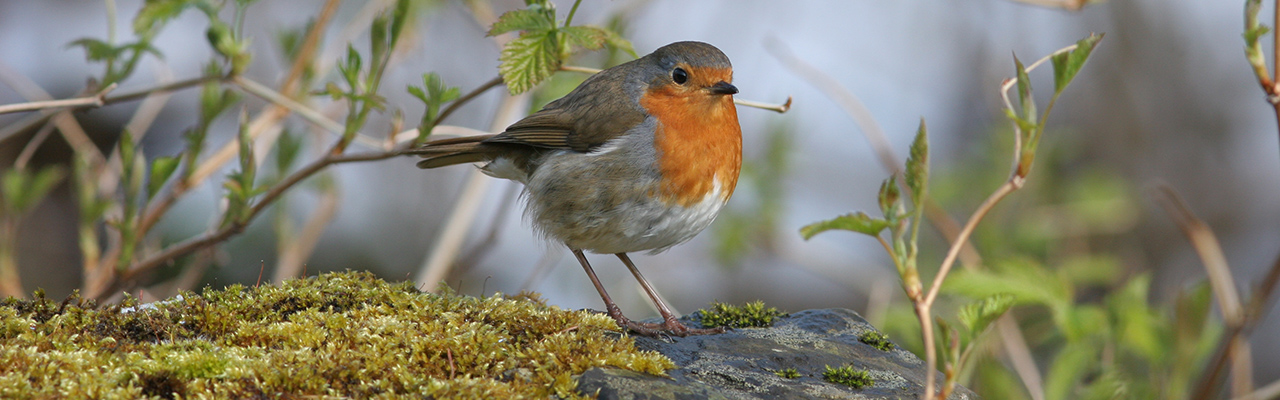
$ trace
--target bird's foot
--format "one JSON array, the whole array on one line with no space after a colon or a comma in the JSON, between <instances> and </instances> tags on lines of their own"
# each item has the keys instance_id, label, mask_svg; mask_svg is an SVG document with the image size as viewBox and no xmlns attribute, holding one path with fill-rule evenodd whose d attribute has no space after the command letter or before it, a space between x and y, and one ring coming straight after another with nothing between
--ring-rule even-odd
<instances>
[{"instance_id":1,"label":"bird's foot","mask_svg":"<svg viewBox=\"0 0 1280 400\"><path fill-rule=\"evenodd\" d=\"M678 319L673 316L669 316L661 323L649 323L633 321L623 315L617 306L609 307L608 315L614 319L620 327L640 335L655 338L660 338L663 336L672 336L681 337L724 333L727 330L723 327L699 329L700 328L691 328L681 323Z\"/></svg>"}]
</instances>

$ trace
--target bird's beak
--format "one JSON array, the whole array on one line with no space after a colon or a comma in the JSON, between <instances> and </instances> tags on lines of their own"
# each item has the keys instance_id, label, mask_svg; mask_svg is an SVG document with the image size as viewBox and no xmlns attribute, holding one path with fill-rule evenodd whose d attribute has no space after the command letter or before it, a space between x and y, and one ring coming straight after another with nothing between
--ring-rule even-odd
<instances>
[{"instance_id":1,"label":"bird's beak","mask_svg":"<svg viewBox=\"0 0 1280 400\"><path fill-rule=\"evenodd\" d=\"M738 93L738 89L733 85L724 81L720 81L713 85L708 88L713 94L726 95L732 95Z\"/></svg>"}]
</instances>

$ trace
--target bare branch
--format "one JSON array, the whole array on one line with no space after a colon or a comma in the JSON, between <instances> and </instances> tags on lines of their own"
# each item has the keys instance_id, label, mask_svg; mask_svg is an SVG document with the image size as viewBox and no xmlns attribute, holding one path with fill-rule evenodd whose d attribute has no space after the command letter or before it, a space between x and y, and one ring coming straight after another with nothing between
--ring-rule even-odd
<instances>
[{"instance_id":1,"label":"bare branch","mask_svg":"<svg viewBox=\"0 0 1280 400\"><path fill-rule=\"evenodd\" d=\"M0 105L0 114L31 111L46 109L75 107L73 108L90 107L99 107L105 104L104 101L105 96L116 88L117 84L113 83L94 95L69 99L59 100L38 101L5 105Z\"/></svg>"}]
</instances>

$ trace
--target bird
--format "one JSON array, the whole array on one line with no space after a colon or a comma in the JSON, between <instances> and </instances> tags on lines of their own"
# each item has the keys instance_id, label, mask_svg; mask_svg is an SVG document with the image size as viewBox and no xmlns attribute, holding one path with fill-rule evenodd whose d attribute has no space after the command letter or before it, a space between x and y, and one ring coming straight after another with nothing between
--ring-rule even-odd
<instances>
[{"instance_id":1,"label":"bird","mask_svg":"<svg viewBox=\"0 0 1280 400\"><path fill-rule=\"evenodd\" d=\"M524 184L525 216L541 236L565 244L574 254L605 303L607 312L622 328L646 336L683 336L722 333L725 328L691 328L681 323L626 254L644 251L654 255L689 240L709 226L735 190L742 164L742 137L733 95L738 94L729 57L713 45L693 40L667 44L644 56L595 73L567 94L498 133L436 140L425 143L411 152L425 158L416 164L424 170L458 164L484 163L480 171L493 177L516 181ZM655 324L629 320L607 293L583 252L615 255L627 267L657 307L663 321Z\"/></svg>"}]
</instances>

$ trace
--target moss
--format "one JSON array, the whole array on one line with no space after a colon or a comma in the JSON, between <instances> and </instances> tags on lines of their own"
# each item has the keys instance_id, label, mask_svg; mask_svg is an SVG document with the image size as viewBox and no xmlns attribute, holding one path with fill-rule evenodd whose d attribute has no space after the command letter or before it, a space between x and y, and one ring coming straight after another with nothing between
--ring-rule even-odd
<instances>
[{"instance_id":1,"label":"moss","mask_svg":"<svg viewBox=\"0 0 1280 400\"><path fill-rule=\"evenodd\" d=\"M498 295L485 298L420 293L411 283L389 284L368 273L346 272L287 282L279 287L208 289L159 303L139 305L135 298L101 309L75 296L59 303L38 294L33 300L6 299L0 302L0 364L0 398L258 398L275 397L424 398L578 398L576 376L589 368L607 366L660 375L675 365L658 353L635 350L633 339L612 334L619 329L608 316L584 311L568 311L542 304L534 294L517 300Z\"/></svg>"},{"instance_id":2,"label":"moss","mask_svg":"<svg viewBox=\"0 0 1280 400\"><path fill-rule=\"evenodd\" d=\"M869 330L859 335L859 341L883 351L890 351L894 348L894 344L889 340L888 335L878 331Z\"/></svg>"},{"instance_id":3,"label":"moss","mask_svg":"<svg viewBox=\"0 0 1280 400\"><path fill-rule=\"evenodd\" d=\"M796 379L800 377L799 372L794 368L785 368L785 369L774 371L774 374L780 377L788 379Z\"/></svg>"},{"instance_id":4,"label":"moss","mask_svg":"<svg viewBox=\"0 0 1280 400\"><path fill-rule=\"evenodd\" d=\"M856 369L848 365L837 368L833 368L827 365L823 374L823 379L828 382L839 384L851 387L856 389L860 389L874 384L874 380L870 376L866 370Z\"/></svg>"},{"instance_id":5,"label":"moss","mask_svg":"<svg viewBox=\"0 0 1280 400\"><path fill-rule=\"evenodd\" d=\"M692 317L705 327L731 327L735 328L752 327L772 327L775 318L789 315L771 307L766 307L762 301L748 302L741 306L728 305L720 302L714 302L709 309L701 309Z\"/></svg>"}]
</instances>

